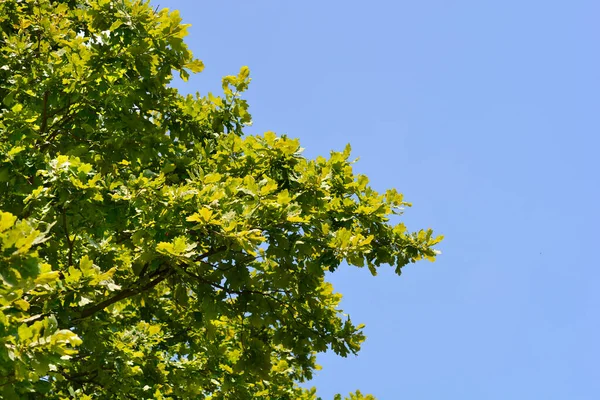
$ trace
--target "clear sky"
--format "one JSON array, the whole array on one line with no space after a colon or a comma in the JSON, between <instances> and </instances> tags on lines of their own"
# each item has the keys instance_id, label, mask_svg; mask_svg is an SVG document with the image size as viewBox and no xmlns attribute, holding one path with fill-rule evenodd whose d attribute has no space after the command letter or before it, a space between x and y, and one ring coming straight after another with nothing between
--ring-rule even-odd
<instances>
[{"instance_id":1,"label":"clear sky","mask_svg":"<svg viewBox=\"0 0 600 400\"><path fill-rule=\"evenodd\" d=\"M375 189L398 188L414 206L406 212L404 220L411 229L430 228L446 236L438 262L408 265L400 278L384 267L374 279L366 269L343 268L330 279L344 296L343 307L355 322L365 322L368 339L358 357L344 359L328 354L318 358L323 368L313 381L324 399L359 388L382 399L504 399L600 399L600 233L600 163L597 155L600 144L600 1L553 0L285 1L232 1L154 0L159 6L180 10L185 23L192 23L187 40L195 55L205 62L207 70L180 87L184 92L220 93L220 78L248 64L254 77L247 96L255 122L246 132L259 133L269 130L301 139L306 156L327 155L351 142L358 172L368 174Z\"/></svg>"}]
</instances>

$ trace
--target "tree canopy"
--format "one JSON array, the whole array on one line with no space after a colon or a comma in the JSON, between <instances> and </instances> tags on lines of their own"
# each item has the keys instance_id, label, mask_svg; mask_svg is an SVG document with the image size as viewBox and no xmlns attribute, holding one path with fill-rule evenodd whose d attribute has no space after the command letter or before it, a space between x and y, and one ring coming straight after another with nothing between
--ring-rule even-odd
<instances>
[{"instance_id":1,"label":"tree canopy","mask_svg":"<svg viewBox=\"0 0 600 400\"><path fill-rule=\"evenodd\" d=\"M391 224L390 217L409 205L395 189L379 193L370 187L367 176L354 173L349 149L314 159L303 158L299 140L269 132L262 135L243 134L251 120L247 103L241 96L250 81L248 67L223 79L223 95L183 95L169 85L174 73L185 79L204 68L185 45L186 28L177 11L154 10L147 1L119 0L0 0L0 340L0 393L3 398L92 399L317 399L315 390L301 387L317 368L315 355L330 349L342 356L357 352L364 338L361 325L356 325L339 309L340 296L325 279L326 272L349 266L366 267L374 276L380 266L391 265L397 274L409 263L437 256L433 246L441 240L428 229L409 233L403 224ZM370 399L357 392L350 399Z\"/></svg>"}]
</instances>

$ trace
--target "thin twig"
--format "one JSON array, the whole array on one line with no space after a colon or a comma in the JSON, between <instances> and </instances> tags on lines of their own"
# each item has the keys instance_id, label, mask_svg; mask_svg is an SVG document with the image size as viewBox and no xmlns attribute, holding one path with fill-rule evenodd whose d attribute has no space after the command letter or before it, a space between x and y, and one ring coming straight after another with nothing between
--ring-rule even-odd
<instances>
[{"instance_id":1,"label":"thin twig","mask_svg":"<svg viewBox=\"0 0 600 400\"><path fill-rule=\"evenodd\" d=\"M67 223L66 212L66 211L63 207L62 213L62 217L63 227L65 234L66 239L69 250L68 251L68 266L72 266L73 264L73 245L74 241L71 241Z\"/></svg>"},{"instance_id":2,"label":"thin twig","mask_svg":"<svg viewBox=\"0 0 600 400\"><path fill-rule=\"evenodd\" d=\"M48 115L47 117L48 101L49 93L47 89L44 93L42 109L42 120L41 125L40 132L43 136L47 128L47 123Z\"/></svg>"}]
</instances>

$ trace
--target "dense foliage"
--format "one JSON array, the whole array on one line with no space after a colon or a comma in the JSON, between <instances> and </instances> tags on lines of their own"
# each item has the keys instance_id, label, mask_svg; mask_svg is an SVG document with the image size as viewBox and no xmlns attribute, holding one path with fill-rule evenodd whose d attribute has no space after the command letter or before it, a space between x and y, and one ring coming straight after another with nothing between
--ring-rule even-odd
<instances>
[{"instance_id":1,"label":"dense foliage","mask_svg":"<svg viewBox=\"0 0 600 400\"><path fill-rule=\"evenodd\" d=\"M313 376L316 353L331 349L341 356L357 352L365 336L339 309L340 296L325 279L325 273L346 264L368 268L373 275L380 265L392 265L399 275L403 266L423 258L435 259L434 245L440 241L431 231L407 232L403 224L391 225L388 218L407 205L394 189L379 194L369 186L367 177L353 174L349 147L326 158L305 159L298 141L269 132L259 136L242 135L242 128L251 122L247 104L240 96L250 82L248 67L223 79L223 96L184 96L169 85L174 72L184 78L203 69L182 41L187 31L176 11L153 10L147 2L128 0L0 0L0 351L0 393L3 398L155 399L316 399L315 391L297 386ZM357 392L351 399L368 399Z\"/></svg>"}]
</instances>

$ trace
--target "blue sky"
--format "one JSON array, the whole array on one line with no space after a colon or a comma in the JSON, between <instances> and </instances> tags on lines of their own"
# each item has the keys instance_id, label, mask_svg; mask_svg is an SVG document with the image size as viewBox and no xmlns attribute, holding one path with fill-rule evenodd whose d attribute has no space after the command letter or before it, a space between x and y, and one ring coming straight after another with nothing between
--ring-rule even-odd
<instances>
[{"instance_id":1,"label":"blue sky","mask_svg":"<svg viewBox=\"0 0 600 400\"><path fill-rule=\"evenodd\" d=\"M600 264L598 260L600 212L600 167L597 154L600 143L600 30L598 1L452 1L232 1L210 2L164 0L153 3L181 11L184 22L193 24L186 42L206 66L205 72L178 86L183 92L220 93L220 78L248 64L254 77L247 96L255 122L248 134L270 130L300 138L307 157L326 154L351 142L354 157L360 157L355 171L369 175L375 189L398 188L414 206L403 217L410 229L431 228L446 236L438 262L407 265L400 278L384 267L375 279L364 269L343 268L330 279L344 296L343 307L355 322L365 322L368 339L358 357L344 359L328 354L318 358L323 368L313 381L324 399L359 388L382 399L600 399Z\"/></svg>"}]
</instances>

